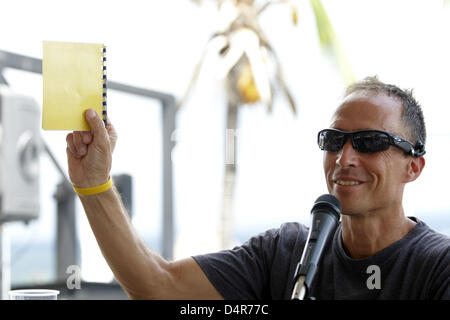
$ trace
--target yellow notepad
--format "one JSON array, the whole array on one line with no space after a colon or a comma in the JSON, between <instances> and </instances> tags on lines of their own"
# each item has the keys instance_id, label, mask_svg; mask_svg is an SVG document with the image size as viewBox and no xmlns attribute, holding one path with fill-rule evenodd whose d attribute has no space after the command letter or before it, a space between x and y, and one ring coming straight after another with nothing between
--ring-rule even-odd
<instances>
[{"instance_id":1,"label":"yellow notepad","mask_svg":"<svg viewBox=\"0 0 450 320\"><path fill-rule=\"evenodd\" d=\"M73 43L44 41L43 46L42 72L43 78L43 98L42 129L47 130L76 130L85 131L91 130L84 117L85 110L91 108L97 111L106 122L106 69L105 46L101 44Z\"/></svg>"}]
</instances>

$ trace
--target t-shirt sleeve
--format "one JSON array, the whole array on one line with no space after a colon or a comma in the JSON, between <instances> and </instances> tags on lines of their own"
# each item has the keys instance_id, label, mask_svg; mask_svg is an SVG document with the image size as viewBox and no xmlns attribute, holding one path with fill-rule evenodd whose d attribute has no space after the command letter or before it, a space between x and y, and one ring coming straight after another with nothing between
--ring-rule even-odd
<instances>
[{"instance_id":1,"label":"t-shirt sleeve","mask_svg":"<svg viewBox=\"0 0 450 320\"><path fill-rule=\"evenodd\" d=\"M257 299L268 299L264 294L269 292L268 287L270 284L270 270L275 250L273 250L279 236L279 229L271 229L252 238L242 245L236 247L231 250L224 250L214 253L199 255L193 257L197 262L205 273L208 278L218 291L222 294L225 299L238 300L246 299L250 300Z\"/></svg>"}]
</instances>

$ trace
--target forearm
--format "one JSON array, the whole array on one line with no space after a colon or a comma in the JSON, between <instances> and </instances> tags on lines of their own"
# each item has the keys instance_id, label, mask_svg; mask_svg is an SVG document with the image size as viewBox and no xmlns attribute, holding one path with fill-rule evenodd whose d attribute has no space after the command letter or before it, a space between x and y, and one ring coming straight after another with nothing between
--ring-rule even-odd
<instances>
[{"instance_id":1,"label":"forearm","mask_svg":"<svg viewBox=\"0 0 450 320\"><path fill-rule=\"evenodd\" d=\"M141 240L133 227L115 187L94 196L79 196L89 222L103 255L113 272L116 278L131 298L153 298L153 292L157 292L166 286L166 283L170 278L168 274L169 263L162 258L157 254L149 250Z\"/></svg>"},{"instance_id":2,"label":"forearm","mask_svg":"<svg viewBox=\"0 0 450 320\"><path fill-rule=\"evenodd\" d=\"M112 123L108 120L108 128L104 127L104 122L94 110L88 109L84 115L91 129L88 133L76 131L66 136L69 173L71 181L78 192L84 194L92 194L93 189L100 193L88 196L80 195L80 199L92 229L102 253L118 281L130 297L136 299L217 299L222 297L209 281L195 260L191 257L181 260L168 262L151 250L142 242L134 229L123 205L120 196L114 187L107 189L109 184L104 184L111 172L112 154L117 138L117 134Z\"/></svg>"}]
</instances>

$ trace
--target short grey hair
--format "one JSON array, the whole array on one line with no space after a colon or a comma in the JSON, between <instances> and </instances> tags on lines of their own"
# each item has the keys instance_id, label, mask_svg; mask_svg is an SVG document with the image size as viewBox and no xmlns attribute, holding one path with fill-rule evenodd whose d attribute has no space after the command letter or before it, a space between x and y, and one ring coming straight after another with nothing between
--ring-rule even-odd
<instances>
[{"instance_id":1,"label":"short grey hair","mask_svg":"<svg viewBox=\"0 0 450 320\"><path fill-rule=\"evenodd\" d=\"M401 102L403 107L402 114L402 119L406 128L410 132L410 137L408 137L412 143L417 145L419 143L425 145L426 139L426 130L423 112L421 107L417 100L414 98L412 89L408 89L404 90L394 85L384 83L378 80L377 76L370 76L372 77L367 77L361 81L355 82L347 87L344 96L345 97L357 91L372 91L378 93L385 93L386 95L398 98Z\"/></svg>"}]
</instances>

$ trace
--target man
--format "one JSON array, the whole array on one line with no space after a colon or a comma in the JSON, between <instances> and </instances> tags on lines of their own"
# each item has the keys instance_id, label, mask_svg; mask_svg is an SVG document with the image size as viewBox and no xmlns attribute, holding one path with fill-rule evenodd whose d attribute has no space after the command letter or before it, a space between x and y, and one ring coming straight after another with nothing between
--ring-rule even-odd
<instances>
[{"instance_id":1,"label":"man","mask_svg":"<svg viewBox=\"0 0 450 320\"><path fill-rule=\"evenodd\" d=\"M349 87L341 104L334 114L330 128L320 132L318 138L319 147L324 151L324 171L329 192L342 202L342 220L325 247L318 271L309 294L317 299L450 299L450 238L435 232L417 218L405 216L402 205L403 190L406 184L415 180L420 176L425 164L424 160L426 132L421 108L409 92L381 82L374 78L368 78ZM75 132L67 135L69 174L82 203L101 250L120 284L132 299L289 299L292 293L294 272L305 245L308 229L299 223L287 223L252 238L243 245L230 250L173 261L166 261L144 245L131 225L117 192L108 181L114 147L118 137L111 123L105 128L99 116L91 110L87 110L86 117L92 132Z\"/></svg>"}]
</instances>

